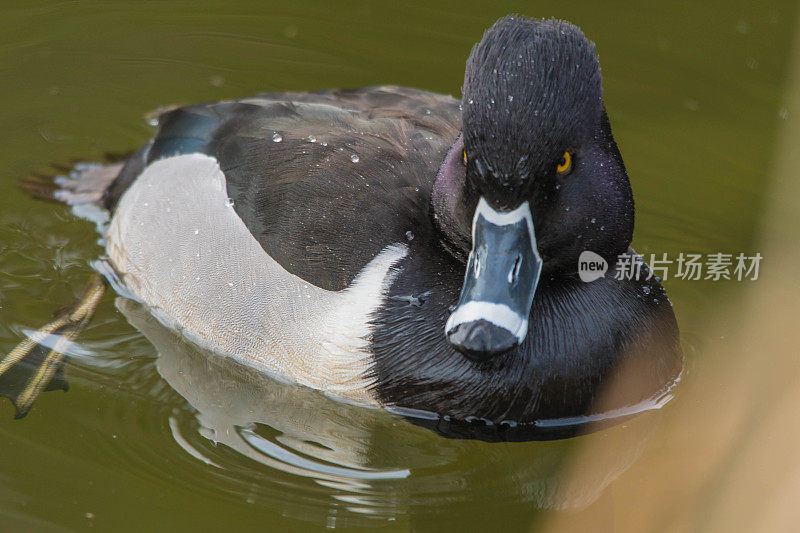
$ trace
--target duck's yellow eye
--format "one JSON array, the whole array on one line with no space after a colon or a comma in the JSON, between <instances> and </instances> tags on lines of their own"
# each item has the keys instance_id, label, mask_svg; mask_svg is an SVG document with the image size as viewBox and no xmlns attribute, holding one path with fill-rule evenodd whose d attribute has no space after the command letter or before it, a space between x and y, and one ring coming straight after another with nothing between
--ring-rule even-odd
<instances>
[{"instance_id":1,"label":"duck's yellow eye","mask_svg":"<svg viewBox=\"0 0 800 533\"><path fill-rule=\"evenodd\" d=\"M566 174L571 170L572 166L572 155L569 151L565 151L560 162L559 163L556 169L558 174Z\"/></svg>"},{"instance_id":2,"label":"duck's yellow eye","mask_svg":"<svg viewBox=\"0 0 800 533\"><path fill-rule=\"evenodd\" d=\"M463 150L462 156L464 166L465 165L467 164L467 157L466 150Z\"/></svg>"}]
</instances>

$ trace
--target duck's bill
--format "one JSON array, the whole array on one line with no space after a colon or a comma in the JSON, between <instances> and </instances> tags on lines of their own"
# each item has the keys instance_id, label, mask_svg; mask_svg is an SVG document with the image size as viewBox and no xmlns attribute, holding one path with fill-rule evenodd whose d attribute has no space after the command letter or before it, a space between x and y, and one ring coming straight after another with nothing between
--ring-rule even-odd
<instances>
[{"instance_id":1,"label":"duck's bill","mask_svg":"<svg viewBox=\"0 0 800 533\"><path fill-rule=\"evenodd\" d=\"M513 211L496 211L481 197L475 212L472 229L473 244L458 304L446 323L445 332L450 343L459 351L473 358L484 359L509 350L519 345L525 339L528 329L528 319L542 267L542 262L537 250L533 221L529 203L525 202Z\"/></svg>"}]
</instances>

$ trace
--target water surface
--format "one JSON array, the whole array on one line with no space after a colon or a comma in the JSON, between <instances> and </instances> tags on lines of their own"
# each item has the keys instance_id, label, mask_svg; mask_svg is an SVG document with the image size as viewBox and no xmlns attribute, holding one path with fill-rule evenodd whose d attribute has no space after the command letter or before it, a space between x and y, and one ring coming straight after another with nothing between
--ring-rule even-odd
<instances>
[{"instance_id":1,"label":"water surface","mask_svg":"<svg viewBox=\"0 0 800 533\"><path fill-rule=\"evenodd\" d=\"M153 134L144 114L163 105L233 98L269 90L306 90L394 83L459 95L465 60L472 45L497 17L511 12L566 18L580 25L599 48L608 113L631 177L638 211L634 245L640 253L754 253L778 128L787 117L784 99L788 60L795 32L796 4L786 1L635 4L580 2L405 2L82 2L31 1L4 3L0 12L5 27L0 37L0 169L0 352L11 350L27 329L37 327L77 294L91 272L89 264L102 251L92 224L76 218L66 207L29 200L15 185L26 173L77 160L96 161L137 148ZM388 413L335 403L316 391L273 382L187 344L156 323L134 303L108 293L84 336L69 372L71 391L44 394L26 419L14 421L10 402L0 402L0 529L69 530L164 530L177 527L297 530L381 526L391 530L460 530L466 527L529 529L555 516L592 512L610 524L626 503L613 500L615 485L629 486L631 465L659 450L658 411L603 432L567 441L495 444L445 439ZM740 325L719 313L738 299L746 282L665 280L682 332L689 378L708 350L719 349ZM565 473L577 448L592 454L578 483ZM722 334L707 332L715 320L722 320Z\"/></svg>"}]
</instances>

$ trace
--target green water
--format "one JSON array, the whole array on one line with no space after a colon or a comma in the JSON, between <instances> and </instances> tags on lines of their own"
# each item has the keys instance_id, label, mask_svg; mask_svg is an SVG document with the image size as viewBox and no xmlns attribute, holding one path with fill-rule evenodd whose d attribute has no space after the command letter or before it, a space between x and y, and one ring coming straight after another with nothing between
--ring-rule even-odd
<instances>
[{"instance_id":1,"label":"green water","mask_svg":"<svg viewBox=\"0 0 800 533\"><path fill-rule=\"evenodd\" d=\"M106 153L125 153L143 144L153 132L142 116L158 106L232 98L267 90L305 90L393 83L459 95L465 59L472 45L497 17L511 12L565 18L577 23L597 44L603 69L606 106L632 180L637 206L635 246L640 253L754 253L776 132L783 117L784 78L795 32L796 6L790 2L717 1L711 2L612 3L578 2L174 2L4 1L0 7L0 265L0 352L11 350L26 330L40 325L75 296L92 271L88 264L102 252L92 225L73 216L67 208L30 199L17 189L17 181L31 171L46 171L50 163L103 160ZM309 530L321 527L384 527L391 530L529 529L543 523L550 514L605 507L612 514L613 487L642 454L658 453L658 412L603 433L561 442L498 444L444 439L383 412L338 404L315 392L274 383L190 347L156 324L132 303L106 295L69 368L71 391L46 393L24 420L14 421L10 402L0 402L0 531L121 530ZM706 352L726 339L705 334L706 327L748 282L665 281L680 324L689 374ZM575 447L610 438L621 442L579 486L570 485L563 472Z\"/></svg>"}]
</instances>

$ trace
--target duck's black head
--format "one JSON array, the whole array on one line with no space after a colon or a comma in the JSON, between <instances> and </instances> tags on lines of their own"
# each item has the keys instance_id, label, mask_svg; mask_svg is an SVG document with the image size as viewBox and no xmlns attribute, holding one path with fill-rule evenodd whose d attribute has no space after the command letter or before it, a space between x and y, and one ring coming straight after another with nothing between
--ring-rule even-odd
<instances>
[{"instance_id":1,"label":"duck's black head","mask_svg":"<svg viewBox=\"0 0 800 533\"><path fill-rule=\"evenodd\" d=\"M442 166L434 191L434 206L440 226L457 255L470 256L459 303L447 323L446 333L452 345L469 356L480 360L509 350L520 344L527 334L529 313L540 277L576 276L580 252L590 250L603 256L611 265L628 248L633 232L633 201L626 171L611 132L602 97L601 74L594 46L576 26L559 20L536 20L513 16L501 19L487 31L468 59L462 101L463 132Z\"/></svg>"}]
</instances>

